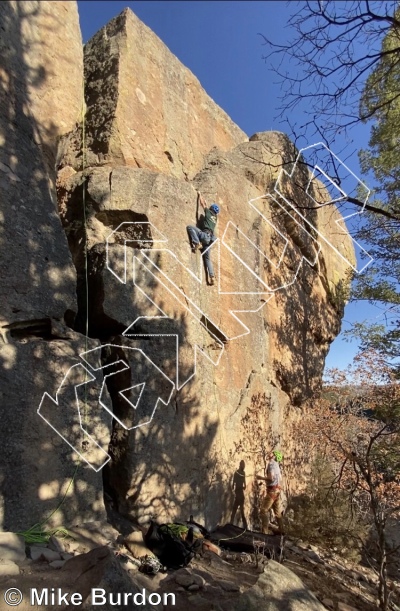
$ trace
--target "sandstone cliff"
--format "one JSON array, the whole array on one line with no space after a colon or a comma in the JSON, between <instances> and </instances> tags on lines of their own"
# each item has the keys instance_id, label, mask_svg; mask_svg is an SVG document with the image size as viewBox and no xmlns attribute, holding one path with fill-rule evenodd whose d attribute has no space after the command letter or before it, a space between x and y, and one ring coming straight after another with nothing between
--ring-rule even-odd
<instances>
[{"instance_id":1,"label":"sandstone cliff","mask_svg":"<svg viewBox=\"0 0 400 611\"><path fill-rule=\"evenodd\" d=\"M83 145L81 129L71 135L72 145L65 151L62 163L71 165L76 169L81 168L82 145L85 150L87 165L118 164L150 169L181 178L192 178L203 165L203 157L214 145L226 151L248 138L232 121L223 110L214 103L191 72L185 68L152 31L135 16L130 9L126 9L97 33L85 46L85 91L87 108L85 127L85 141Z\"/></svg>"},{"instance_id":2,"label":"sandstone cliff","mask_svg":"<svg viewBox=\"0 0 400 611\"><path fill-rule=\"evenodd\" d=\"M118 512L145 522L154 513L161 520L192 515L211 526L229 515L229 477L242 456L237 446L256 430L285 448L287 476L298 476L292 456L298 453L290 437L292 423L301 416L301 405L319 383L329 345L339 331L349 265L354 256L349 236L334 224L341 217L335 209L315 206L305 192L310 173L299 163L292 179L283 178L281 189L287 200L273 192L281 168L296 159L297 152L283 133L262 131L249 139L206 94L197 80L128 9L87 42L84 61L86 112L80 122L80 72L58 72L57 56L43 65L59 79L51 92L63 91L69 114L56 108L42 116L39 100L21 98L21 107L28 103L38 133L44 133L45 121L53 120L56 133L63 136L57 152L57 187L59 214L66 234L62 234L50 189L55 175L47 154L39 154L44 183L32 165L32 154L24 162L34 183L28 189L9 158L7 208L9 212L14 198L31 197L26 217L29 230L45 237L26 235L29 246L21 262L10 213L8 252L13 300L4 317L5 340L2 376L6 376L4 400L11 410L8 428L14 455L18 446L12 433L11 412L25 418L22 438L25 454L18 467L27 473L17 481L22 497L15 491L4 493L10 507L35 496L35 521L40 517L42 488L60 481L65 487L69 480L56 470L78 456L35 414L44 391L54 397L66 373L73 371L59 398L71 408L75 401L73 390L81 384L84 419L91 437L83 437L75 409L72 445L84 449L82 463L89 457L100 473L111 425L110 462L102 469L106 491ZM219 284L208 286L200 253L191 254L185 228L196 221L198 190L221 207L217 242L211 248ZM51 13L67 36L75 36L71 52L80 65L75 3L41 3L43 14ZM88 466L75 487L95 503L100 477ZM246 432L245 424L256 396L265 396L257 425ZM24 266L26 283L34 288L31 299L19 296L19 265ZM32 16L29 20L43 55L45 43ZM44 454L27 489L27 478L34 470L35 448ZM27 513L13 522L5 511L7 527L26 523ZM23 160L27 144L22 143L11 153ZM324 234L337 251L319 243L317 231ZM38 83L24 72L23 83L34 90ZM15 23L16 3L3 3ZM54 135L47 135L48 151L55 152ZM40 331L25 331L28 321L34 320ZM48 420L58 410L46 400ZM13 471L8 461L5 473L9 483ZM45 473L50 458L55 473ZM75 511L83 513L78 494ZM10 75L18 70L9 58ZM64 317L70 328L55 323ZM13 132L9 108L9 139ZM56 424L66 432L66 421ZM46 258L54 273L48 273Z\"/></svg>"},{"instance_id":3,"label":"sandstone cliff","mask_svg":"<svg viewBox=\"0 0 400 611\"><path fill-rule=\"evenodd\" d=\"M192 514L212 525L225 518L230 499L228 480L241 455L236 451L244 435L243 422L256 396L267 396L259 424L270 443L281 443L285 448L287 474L297 475L289 456L294 449L290 436L291 424L302 415L298 408L319 383L329 345L340 329L347 269L354 256L349 236L334 224L341 217L336 210L316 206L305 192L310 175L301 163L292 179L283 180L282 189L305 214L305 220L289 204L272 192L281 168L297 158L295 149L284 134L264 131L248 139L207 96L197 81L128 9L94 36L85 47L86 105L84 143L78 129L65 138L58 162L58 187L60 212L78 274L78 309L74 328L82 333L88 320L90 337L102 339L102 366L124 361L127 370L107 379L115 416L110 451L113 460L104 469L106 488L120 513L145 521L154 513L162 520ZM219 286L208 287L200 255L190 253L185 226L196 221L197 191L220 204L219 239L211 248ZM343 251L344 259L317 241L317 230ZM81 146L88 165L82 170L79 164ZM137 403L139 383L148 390ZM132 387L132 405L126 402Z\"/></svg>"}]
</instances>

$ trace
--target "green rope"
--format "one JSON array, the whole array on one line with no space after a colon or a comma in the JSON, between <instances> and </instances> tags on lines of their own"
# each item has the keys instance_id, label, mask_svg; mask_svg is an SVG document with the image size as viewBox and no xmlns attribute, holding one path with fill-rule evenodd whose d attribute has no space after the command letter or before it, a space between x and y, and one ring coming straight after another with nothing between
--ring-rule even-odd
<instances>
[{"instance_id":1,"label":"green rope","mask_svg":"<svg viewBox=\"0 0 400 611\"><path fill-rule=\"evenodd\" d=\"M50 514L50 515L41 522L35 524L27 530L15 533L24 537L26 543L38 543L47 542L52 535L60 535L64 537L68 535L68 532L65 528L61 527L45 530L43 527L60 508L64 501L73 483L81 463L79 462L76 467L73 475L68 485L63 497L55 509Z\"/></svg>"}]
</instances>

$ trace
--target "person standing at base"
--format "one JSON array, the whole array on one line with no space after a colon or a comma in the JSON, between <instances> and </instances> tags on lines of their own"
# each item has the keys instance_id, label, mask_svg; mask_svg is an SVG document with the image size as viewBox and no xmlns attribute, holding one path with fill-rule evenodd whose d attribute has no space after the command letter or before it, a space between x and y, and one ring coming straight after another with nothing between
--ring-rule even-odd
<instances>
[{"instance_id":1,"label":"person standing at base","mask_svg":"<svg viewBox=\"0 0 400 611\"><path fill-rule=\"evenodd\" d=\"M261 532L267 535L270 524L269 515L270 510L273 509L279 526L279 534L284 534L283 518L282 515L283 512L281 500L281 487L282 477L279 462L281 462L283 457L280 451L275 450L270 452L269 457L269 461L266 470L265 477L257 476L257 480L261 480L265 481L267 489L266 494L261 503L261 515L262 527Z\"/></svg>"},{"instance_id":2,"label":"person standing at base","mask_svg":"<svg viewBox=\"0 0 400 611\"><path fill-rule=\"evenodd\" d=\"M244 491L246 488L245 463L242 459L239 466L239 469L234 473L232 485L235 495L230 521L233 525L237 510L239 507L241 513L241 517L244 529L248 529L247 522L244 512Z\"/></svg>"},{"instance_id":3,"label":"person standing at base","mask_svg":"<svg viewBox=\"0 0 400 611\"><path fill-rule=\"evenodd\" d=\"M198 200L204 211L204 215L201 220L200 227L190 225L186 228L188 233L191 245L192 251L194 254L200 247L204 252L204 261L208 275L209 285L215 285L215 276L210 254L210 247L216 239L214 232L217 222L217 216L220 211L218 204L212 203L208 209L205 199L198 193Z\"/></svg>"}]
</instances>

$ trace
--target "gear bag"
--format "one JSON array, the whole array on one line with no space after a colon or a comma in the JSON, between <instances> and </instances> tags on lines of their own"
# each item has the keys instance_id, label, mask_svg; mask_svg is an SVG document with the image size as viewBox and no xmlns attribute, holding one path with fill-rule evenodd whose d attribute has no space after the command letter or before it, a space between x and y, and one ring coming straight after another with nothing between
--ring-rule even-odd
<instances>
[{"instance_id":1,"label":"gear bag","mask_svg":"<svg viewBox=\"0 0 400 611\"><path fill-rule=\"evenodd\" d=\"M186 566L195 555L195 551L201 544L201 540L193 538L193 529L184 525L170 524L159 525L152 520L149 528L144 538L147 546L159 559L162 565L170 569L176 569Z\"/></svg>"}]
</instances>

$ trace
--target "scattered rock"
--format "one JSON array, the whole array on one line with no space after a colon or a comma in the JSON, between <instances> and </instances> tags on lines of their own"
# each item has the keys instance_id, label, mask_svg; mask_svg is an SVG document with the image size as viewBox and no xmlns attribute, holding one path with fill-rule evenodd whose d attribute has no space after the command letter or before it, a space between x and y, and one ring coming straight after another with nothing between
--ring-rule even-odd
<instances>
[{"instance_id":1,"label":"scattered rock","mask_svg":"<svg viewBox=\"0 0 400 611\"><path fill-rule=\"evenodd\" d=\"M17 564L14 562L10 560L5 560L0 562L0 577L12 576L20 574L20 570Z\"/></svg>"},{"instance_id":2,"label":"scattered rock","mask_svg":"<svg viewBox=\"0 0 400 611\"><path fill-rule=\"evenodd\" d=\"M191 585L186 588L191 592L199 591L200 590L200 586L198 584L194 583Z\"/></svg>"},{"instance_id":3,"label":"scattered rock","mask_svg":"<svg viewBox=\"0 0 400 611\"><path fill-rule=\"evenodd\" d=\"M10 532L2 532L0 535L0 560L4 560L8 561L15 562L23 561L26 557L25 550L25 542L23 537Z\"/></svg>"},{"instance_id":4,"label":"scattered rock","mask_svg":"<svg viewBox=\"0 0 400 611\"><path fill-rule=\"evenodd\" d=\"M188 568L186 567L182 567L175 572L175 576L180 575L192 575L192 571Z\"/></svg>"},{"instance_id":5,"label":"scattered rock","mask_svg":"<svg viewBox=\"0 0 400 611\"><path fill-rule=\"evenodd\" d=\"M175 580L177 584L187 588L193 584L195 583L193 575L189 575L181 574L176 576Z\"/></svg>"},{"instance_id":6,"label":"scattered rock","mask_svg":"<svg viewBox=\"0 0 400 611\"><path fill-rule=\"evenodd\" d=\"M233 583L225 581L219 581L218 583L223 590L227 592L236 592L240 591L240 587L237 585Z\"/></svg>"},{"instance_id":7,"label":"scattered rock","mask_svg":"<svg viewBox=\"0 0 400 611\"><path fill-rule=\"evenodd\" d=\"M41 559L42 559L42 553L44 548L35 545L30 547L30 556L33 561L37 561Z\"/></svg>"},{"instance_id":8,"label":"scattered rock","mask_svg":"<svg viewBox=\"0 0 400 611\"><path fill-rule=\"evenodd\" d=\"M348 600L349 594L346 592L337 592L339 593L335 593L335 595L338 601L340 601L347 602Z\"/></svg>"},{"instance_id":9,"label":"scattered rock","mask_svg":"<svg viewBox=\"0 0 400 611\"><path fill-rule=\"evenodd\" d=\"M322 604L329 609L334 609L334 604L333 600L328 598L324 598L323 600L322 598Z\"/></svg>"},{"instance_id":10,"label":"scattered rock","mask_svg":"<svg viewBox=\"0 0 400 611\"><path fill-rule=\"evenodd\" d=\"M59 569L63 567L66 561L67 560L56 560L54 561L49 563L49 567L50 566L55 569Z\"/></svg>"},{"instance_id":11,"label":"scattered rock","mask_svg":"<svg viewBox=\"0 0 400 611\"><path fill-rule=\"evenodd\" d=\"M60 555L58 552L54 551L51 549L44 549L42 553L42 556L47 562L60 561L62 560Z\"/></svg>"},{"instance_id":12,"label":"scattered rock","mask_svg":"<svg viewBox=\"0 0 400 611\"><path fill-rule=\"evenodd\" d=\"M68 550L68 552L73 558L74 554L79 554L86 553L91 550L90 549L79 541L69 540L66 546Z\"/></svg>"},{"instance_id":13,"label":"scattered rock","mask_svg":"<svg viewBox=\"0 0 400 611\"><path fill-rule=\"evenodd\" d=\"M347 569L334 560L332 560L330 561L333 567L342 572L345 572L346 570Z\"/></svg>"},{"instance_id":14,"label":"scattered rock","mask_svg":"<svg viewBox=\"0 0 400 611\"><path fill-rule=\"evenodd\" d=\"M202 589L205 586L206 582L204 578L200 575L196 574L193 575L194 584L195 584L199 585Z\"/></svg>"},{"instance_id":15,"label":"scattered rock","mask_svg":"<svg viewBox=\"0 0 400 611\"><path fill-rule=\"evenodd\" d=\"M367 579L365 575L360 571L356 570L352 570L351 572L350 570L350 574L353 578L354 579L358 581L367 581Z\"/></svg>"},{"instance_id":16,"label":"scattered rock","mask_svg":"<svg viewBox=\"0 0 400 611\"><path fill-rule=\"evenodd\" d=\"M211 585L207 584L206 588L206 592L211 594L215 597L219 597L222 594L223 590L219 586Z\"/></svg>"},{"instance_id":17,"label":"scattered rock","mask_svg":"<svg viewBox=\"0 0 400 611\"><path fill-rule=\"evenodd\" d=\"M203 611L209 611L210 609L210 602L202 597L202 596L198 594L191 595L188 600L190 604L195 606L197 608L201 608L205 610Z\"/></svg>"},{"instance_id":18,"label":"scattered rock","mask_svg":"<svg viewBox=\"0 0 400 611\"><path fill-rule=\"evenodd\" d=\"M47 548L39 546L33 545L30 550L31 559L35 561L40 560L46 560L47 562L60 561L61 557L59 553Z\"/></svg>"},{"instance_id":19,"label":"scattered rock","mask_svg":"<svg viewBox=\"0 0 400 611\"><path fill-rule=\"evenodd\" d=\"M311 549L307 551L307 556L315 562L319 563L323 563L323 561L319 555L319 554L314 551L314 550Z\"/></svg>"},{"instance_id":20,"label":"scattered rock","mask_svg":"<svg viewBox=\"0 0 400 611\"><path fill-rule=\"evenodd\" d=\"M61 554L64 552L66 552L65 545L64 541L60 538L54 535L52 535L49 540L49 542L48 547L52 550L60 553Z\"/></svg>"}]
</instances>

